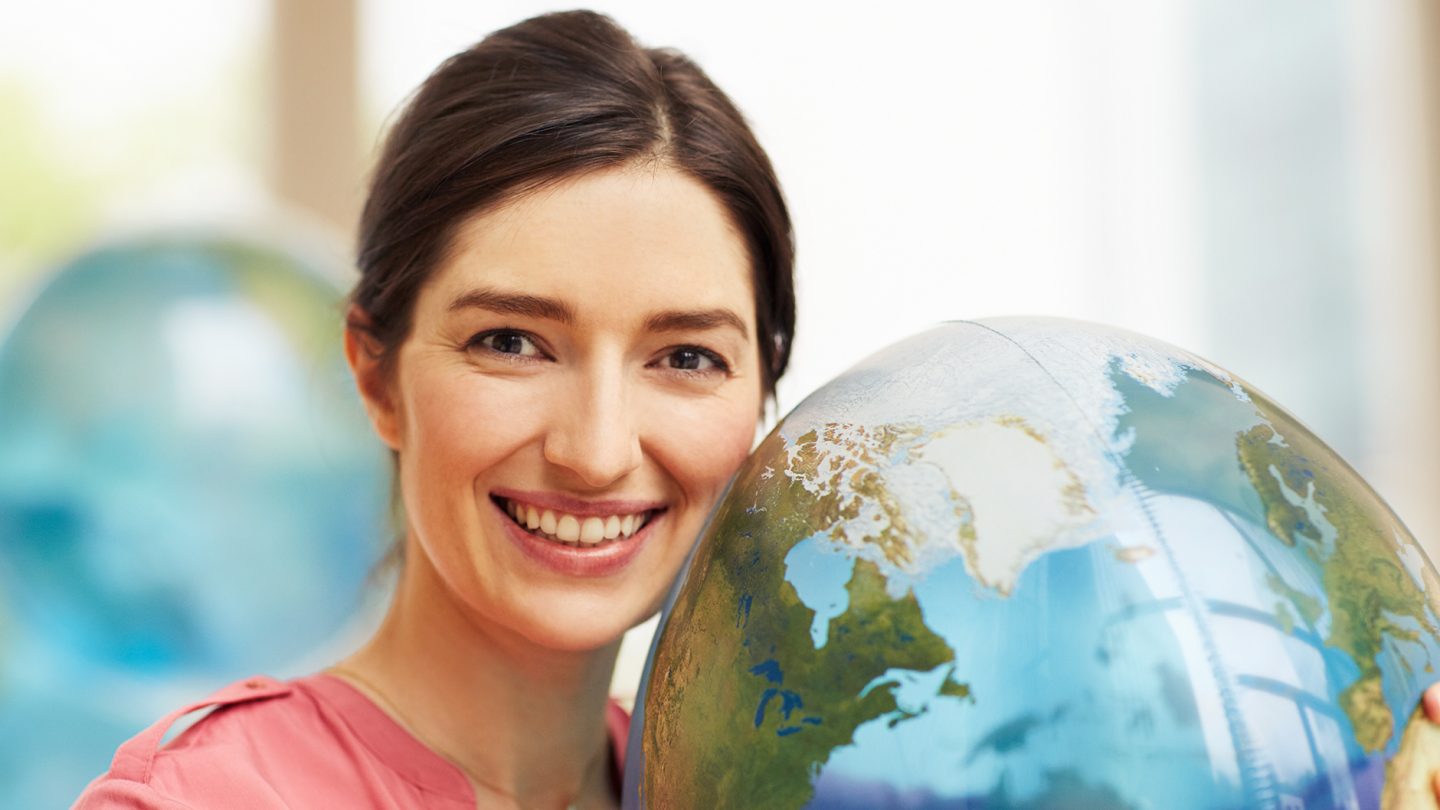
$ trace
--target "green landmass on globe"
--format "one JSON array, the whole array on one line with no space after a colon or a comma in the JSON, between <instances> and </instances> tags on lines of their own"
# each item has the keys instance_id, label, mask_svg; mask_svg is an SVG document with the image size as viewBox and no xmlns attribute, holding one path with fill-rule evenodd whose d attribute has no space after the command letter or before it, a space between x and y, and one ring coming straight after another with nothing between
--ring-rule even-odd
<instances>
[{"instance_id":1,"label":"green landmass on globe","mask_svg":"<svg viewBox=\"0 0 1440 810\"><path fill-rule=\"evenodd\" d=\"M831 622L829 644L785 668L775 663L774 652L789 645L808 645L812 612L783 580L783 555L797 542L843 513L846 506L835 498L816 497L798 478L769 476L775 485L757 486L765 471L752 465L733 487L763 494L763 499L747 506L731 502L717 518L715 530L732 537L753 539L750 556L696 560L693 566L708 582L687 592L694 600L683 609L703 627L735 626L736 634L686 634L656 660L654 670L679 711L656 716L645 742L653 762L677 770L674 775L656 774L658 783L682 788L697 773L717 791L717 806L799 807L810 797L807 774L827 760L831 750L850 741L859 724L884 715L902 723L905 714L888 688L865 688L894 668L926 673L944 667L938 693L959 699L973 699L965 685L949 679L955 652L925 626L913 594L892 600L877 566L859 561L846 587L850 609ZM707 665L716 660L733 660L753 676L738 689L729 688L733 673ZM882 549L904 559L905 539L892 528L883 533ZM773 433L757 451L757 457L784 459L783 441ZM685 806L691 796L655 793L646 797L651 806ZM757 727L771 734L740 735L728 726L743 725L752 713ZM739 757L761 764L757 769L738 772L729 766ZM684 699L688 691L727 699L720 703ZM843 465L835 474L867 478L867 471ZM757 604L744 594L775 593L779 598ZM770 641L764 650L749 650L751 637ZM814 467L818 459L808 452L800 465Z\"/></svg>"},{"instance_id":2,"label":"green landmass on globe","mask_svg":"<svg viewBox=\"0 0 1440 810\"><path fill-rule=\"evenodd\" d=\"M1385 747L1394 733L1395 720L1382 695L1380 667L1374 662L1386 636L1418 641L1417 633L1396 623L1392 617L1410 617L1434 636L1437 632L1422 586L1405 572L1397 556L1404 529L1387 510L1374 509L1378 502L1364 491L1360 478L1333 454L1288 415L1254 392L1249 395L1270 425L1258 425L1236 439L1240 463L1264 502L1268 525L1275 536L1292 545L1301 543L1321 564L1322 582L1333 621L1325 643L1348 654L1360 671L1360 677L1340 694L1340 702L1355 729L1356 739L1370 753ZM1319 600L1276 580L1275 592L1291 603L1308 624L1314 625L1320 614ZM1317 521L1327 521L1335 533L1332 551L1325 553Z\"/></svg>"}]
</instances>

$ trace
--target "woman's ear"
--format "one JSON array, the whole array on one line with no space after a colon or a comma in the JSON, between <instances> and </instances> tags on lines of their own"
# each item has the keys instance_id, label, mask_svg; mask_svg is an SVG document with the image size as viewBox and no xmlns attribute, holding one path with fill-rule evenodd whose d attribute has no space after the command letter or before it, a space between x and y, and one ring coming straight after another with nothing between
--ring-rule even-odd
<instances>
[{"instance_id":1,"label":"woman's ear","mask_svg":"<svg viewBox=\"0 0 1440 810\"><path fill-rule=\"evenodd\" d=\"M382 441L392 450L399 451L401 415L382 361L383 355L382 347L371 331L371 320L368 314L353 304L347 313L344 340L345 355L354 377L365 408L374 429Z\"/></svg>"}]
</instances>

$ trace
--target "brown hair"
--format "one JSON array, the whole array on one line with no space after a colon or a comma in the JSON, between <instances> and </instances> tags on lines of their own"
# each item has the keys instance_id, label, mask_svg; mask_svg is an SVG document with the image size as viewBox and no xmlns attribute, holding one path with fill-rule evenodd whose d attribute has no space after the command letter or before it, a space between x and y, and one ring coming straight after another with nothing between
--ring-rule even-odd
<instances>
[{"instance_id":1,"label":"brown hair","mask_svg":"<svg viewBox=\"0 0 1440 810\"><path fill-rule=\"evenodd\" d=\"M494 33L440 65L417 90L385 140L360 223L358 264L361 276L351 300L369 321L350 325L365 329L380 347L387 363L408 334L419 288L443 258L460 222L518 196L578 174L636 161L655 160L693 176L714 193L745 240L752 263L763 390L770 395L787 365L794 328L793 237L788 212L771 164L734 104L691 60L674 50L643 48L610 18L587 10L541 15Z\"/></svg>"}]
</instances>

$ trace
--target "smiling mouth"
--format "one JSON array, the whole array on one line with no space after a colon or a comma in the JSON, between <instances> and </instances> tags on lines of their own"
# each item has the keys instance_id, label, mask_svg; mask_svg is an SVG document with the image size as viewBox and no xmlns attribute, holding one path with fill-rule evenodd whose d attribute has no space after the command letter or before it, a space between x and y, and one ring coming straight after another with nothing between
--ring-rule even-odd
<instances>
[{"instance_id":1,"label":"smiling mouth","mask_svg":"<svg viewBox=\"0 0 1440 810\"><path fill-rule=\"evenodd\" d=\"M524 503L517 500L491 495L492 501L521 529L534 536L559 544L577 548L592 548L626 541L636 534L665 509L654 509L636 513L624 514L581 516Z\"/></svg>"}]
</instances>

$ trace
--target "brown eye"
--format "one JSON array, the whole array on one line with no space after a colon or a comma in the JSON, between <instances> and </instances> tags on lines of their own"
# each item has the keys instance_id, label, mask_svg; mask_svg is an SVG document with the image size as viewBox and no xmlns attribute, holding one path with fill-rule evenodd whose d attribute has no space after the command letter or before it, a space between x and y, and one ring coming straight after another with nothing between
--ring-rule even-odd
<instances>
[{"instance_id":1,"label":"brown eye","mask_svg":"<svg viewBox=\"0 0 1440 810\"><path fill-rule=\"evenodd\" d=\"M720 357L712 352L698 347L688 346L682 346L671 351L666 358L666 365L669 369L700 374L722 371L728 371L728 367Z\"/></svg>"},{"instance_id":2,"label":"brown eye","mask_svg":"<svg viewBox=\"0 0 1440 810\"><path fill-rule=\"evenodd\" d=\"M680 349L670 355L670 367L675 369L688 370L699 370L706 359L698 351L687 349Z\"/></svg>"},{"instance_id":3,"label":"brown eye","mask_svg":"<svg viewBox=\"0 0 1440 810\"><path fill-rule=\"evenodd\" d=\"M470 342L470 346L479 348L495 354L523 357L541 357L542 353L533 339L523 333L511 330L495 330L477 335Z\"/></svg>"}]
</instances>

